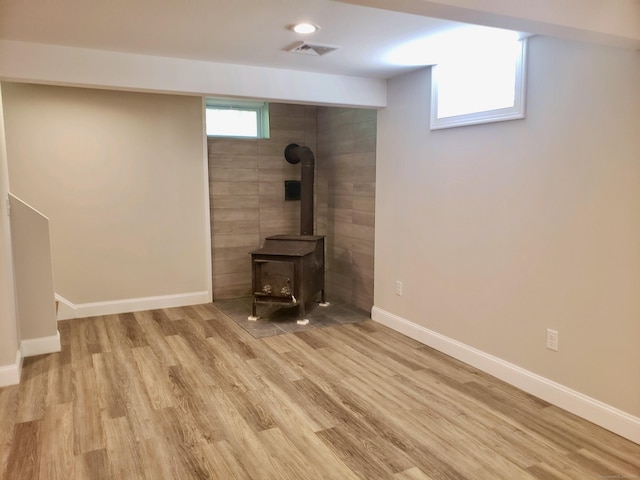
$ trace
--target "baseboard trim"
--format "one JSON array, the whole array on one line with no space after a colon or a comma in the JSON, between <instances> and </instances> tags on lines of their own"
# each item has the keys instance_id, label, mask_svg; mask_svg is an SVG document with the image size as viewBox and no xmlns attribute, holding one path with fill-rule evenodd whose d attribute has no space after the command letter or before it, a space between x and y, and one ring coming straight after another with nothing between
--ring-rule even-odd
<instances>
[{"instance_id":1,"label":"baseboard trim","mask_svg":"<svg viewBox=\"0 0 640 480\"><path fill-rule=\"evenodd\" d=\"M481 351L374 306L371 312L371 318L375 321L433 348L477 368L527 392L630 440L640 444L640 418L623 411L501 359Z\"/></svg>"},{"instance_id":2,"label":"baseboard trim","mask_svg":"<svg viewBox=\"0 0 640 480\"><path fill-rule=\"evenodd\" d=\"M60 295L56 294L55 297L59 304L57 319L62 320L87 317L131 312L156 309L177 307L207 303L211 302L211 296L208 291L169 295L100 302L78 304L74 304Z\"/></svg>"},{"instance_id":3,"label":"baseboard trim","mask_svg":"<svg viewBox=\"0 0 640 480\"><path fill-rule=\"evenodd\" d=\"M77 318L77 307L59 294L55 294L54 296L57 303L56 307L56 317L58 321L70 319Z\"/></svg>"},{"instance_id":4,"label":"baseboard trim","mask_svg":"<svg viewBox=\"0 0 640 480\"><path fill-rule=\"evenodd\" d=\"M22 354L19 349L16 353L16 358L15 363L10 365L0 366L0 387L2 387L19 384L21 375L22 360L23 360Z\"/></svg>"},{"instance_id":5,"label":"baseboard trim","mask_svg":"<svg viewBox=\"0 0 640 480\"><path fill-rule=\"evenodd\" d=\"M61 351L60 333L56 331L56 335L47 337L23 340L21 343L21 351L23 357L28 357L45 354L53 353Z\"/></svg>"}]
</instances>

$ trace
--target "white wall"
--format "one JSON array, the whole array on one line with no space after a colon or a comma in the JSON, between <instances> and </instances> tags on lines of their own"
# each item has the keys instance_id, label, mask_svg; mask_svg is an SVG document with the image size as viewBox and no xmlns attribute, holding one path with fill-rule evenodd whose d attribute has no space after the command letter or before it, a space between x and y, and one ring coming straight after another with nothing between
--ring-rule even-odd
<instances>
[{"instance_id":1,"label":"white wall","mask_svg":"<svg viewBox=\"0 0 640 480\"><path fill-rule=\"evenodd\" d=\"M466 23L484 25L578 41L582 41L624 48L640 48L640 3L636 0L617 0L613 1L593 0L541 0L531 1L493 0L338 0L343 2L398 11L431 17L453 20Z\"/></svg>"},{"instance_id":2,"label":"white wall","mask_svg":"<svg viewBox=\"0 0 640 480\"><path fill-rule=\"evenodd\" d=\"M379 318L400 324L407 320L414 328L461 344L526 371L630 415L636 440L640 438L640 239L640 136L640 56L637 52L537 37L530 40L528 103L527 119L429 132L428 124L430 80L428 68L388 82L388 108L379 111L376 219L375 306ZM559 330L559 352L545 349L546 328ZM395 279L404 281L404 296L394 295Z\"/></svg>"},{"instance_id":3,"label":"white wall","mask_svg":"<svg viewBox=\"0 0 640 480\"><path fill-rule=\"evenodd\" d=\"M10 185L11 192L50 218L55 292L75 306L100 304L103 310L127 299L173 298L178 296L203 302L210 296L210 267L207 176L201 98L191 97L5 83L3 89ZM119 310L136 309L136 304L126 304ZM84 309L84 315L101 312Z\"/></svg>"},{"instance_id":4,"label":"white wall","mask_svg":"<svg viewBox=\"0 0 640 480\"><path fill-rule=\"evenodd\" d=\"M0 80L63 85L195 95L226 96L294 103L344 105L368 107L378 107L386 104L386 82L382 79L377 79L243 65L237 65L98 50L4 40L0 39Z\"/></svg>"},{"instance_id":5,"label":"white wall","mask_svg":"<svg viewBox=\"0 0 640 480\"><path fill-rule=\"evenodd\" d=\"M10 194L10 216L13 259L18 318L22 350L25 356L37 355L60 350L57 328L49 227L48 219L30 206ZM52 346L45 347L45 343Z\"/></svg>"}]
</instances>

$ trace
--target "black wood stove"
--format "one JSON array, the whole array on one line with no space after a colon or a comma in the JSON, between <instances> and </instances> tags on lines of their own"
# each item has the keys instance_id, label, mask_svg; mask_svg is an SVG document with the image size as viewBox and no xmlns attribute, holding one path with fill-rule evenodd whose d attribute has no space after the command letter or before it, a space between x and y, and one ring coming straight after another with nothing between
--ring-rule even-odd
<instances>
[{"instance_id":1,"label":"black wood stove","mask_svg":"<svg viewBox=\"0 0 640 480\"><path fill-rule=\"evenodd\" d=\"M313 235L313 213L314 155L308 147L301 147L296 144L289 144L285 150L285 158L289 163L296 164L301 162L301 220L300 235L278 235L267 237L262 248L251 252L252 262L252 285L253 297L252 314L248 320L257 320L257 304L278 304L284 306L298 306L300 319L298 323L306 323L306 304L317 295L321 295L321 306L329 305L325 300L325 255L324 236Z\"/></svg>"}]
</instances>

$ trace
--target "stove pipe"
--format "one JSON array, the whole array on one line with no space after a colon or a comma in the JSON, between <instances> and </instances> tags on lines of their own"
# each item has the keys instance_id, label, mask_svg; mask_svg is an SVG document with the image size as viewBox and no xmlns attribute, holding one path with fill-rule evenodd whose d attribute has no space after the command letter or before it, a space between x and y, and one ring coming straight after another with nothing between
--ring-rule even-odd
<instances>
[{"instance_id":1,"label":"stove pipe","mask_svg":"<svg viewBox=\"0 0 640 480\"><path fill-rule=\"evenodd\" d=\"M314 188L314 170L315 158L310 148L292 143L285 148L284 155L287 162L291 164L297 164L301 162L301 203L300 226L300 235L313 235L314 214L313 210Z\"/></svg>"}]
</instances>

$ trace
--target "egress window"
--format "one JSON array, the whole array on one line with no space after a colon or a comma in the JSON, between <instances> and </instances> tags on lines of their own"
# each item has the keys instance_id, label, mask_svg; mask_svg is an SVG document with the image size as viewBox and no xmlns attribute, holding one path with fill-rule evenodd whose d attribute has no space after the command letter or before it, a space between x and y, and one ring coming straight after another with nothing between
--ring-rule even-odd
<instances>
[{"instance_id":1,"label":"egress window","mask_svg":"<svg viewBox=\"0 0 640 480\"><path fill-rule=\"evenodd\" d=\"M481 51L475 50L468 55L446 60L432 67L431 123L432 130L459 126L524 118L525 112L525 93L526 39L495 43Z\"/></svg>"},{"instance_id":2,"label":"egress window","mask_svg":"<svg viewBox=\"0 0 640 480\"><path fill-rule=\"evenodd\" d=\"M268 103L236 100L206 99L206 136L229 137L262 138L269 138L269 116Z\"/></svg>"}]
</instances>

